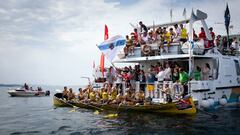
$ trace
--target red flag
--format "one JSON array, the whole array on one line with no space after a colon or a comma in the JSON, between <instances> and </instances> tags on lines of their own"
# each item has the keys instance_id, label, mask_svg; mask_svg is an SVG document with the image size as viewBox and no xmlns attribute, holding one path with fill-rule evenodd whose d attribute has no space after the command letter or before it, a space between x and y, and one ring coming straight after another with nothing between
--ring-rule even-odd
<instances>
[{"instance_id":1,"label":"red flag","mask_svg":"<svg viewBox=\"0 0 240 135\"><path fill-rule=\"evenodd\" d=\"M100 71L102 72L103 78L104 76L104 54L102 52L100 62Z\"/></svg>"},{"instance_id":2,"label":"red flag","mask_svg":"<svg viewBox=\"0 0 240 135\"><path fill-rule=\"evenodd\" d=\"M108 33L108 28L106 24L105 25L104 36L104 40L107 40L109 38Z\"/></svg>"}]
</instances>

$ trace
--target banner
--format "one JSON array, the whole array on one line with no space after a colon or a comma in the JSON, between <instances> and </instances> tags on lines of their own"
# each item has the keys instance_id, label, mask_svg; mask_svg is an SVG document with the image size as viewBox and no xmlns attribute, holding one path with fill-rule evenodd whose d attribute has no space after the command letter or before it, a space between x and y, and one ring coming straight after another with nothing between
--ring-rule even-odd
<instances>
[{"instance_id":1,"label":"banner","mask_svg":"<svg viewBox=\"0 0 240 135\"><path fill-rule=\"evenodd\" d=\"M116 35L118 36L115 36L109 39L98 45L97 45L100 50L111 63L114 59L115 59L117 55L125 46L126 41L125 38L124 38L120 35Z\"/></svg>"}]
</instances>

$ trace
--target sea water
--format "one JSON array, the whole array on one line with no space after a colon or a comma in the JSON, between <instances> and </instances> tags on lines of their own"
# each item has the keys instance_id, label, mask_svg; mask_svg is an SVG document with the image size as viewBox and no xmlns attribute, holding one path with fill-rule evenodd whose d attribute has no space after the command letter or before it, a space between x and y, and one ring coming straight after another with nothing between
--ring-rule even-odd
<instances>
[{"instance_id":1,"label":"sea water","mask_svg":"<svg viewBox=\"0 0 240 135\"><path fill-rule=\"evenodd\" d=\"M51 96L47 97L10 97L7 92L8 88L4 87L0 87L0 135L39 135L52 134L63 135L67 134L74 135L87 135L91 134L95 135L122 135L126 134L139 135L143 134L180 135L206 135L204 134L213 135L213 134L220 135L240 135L240 110L238 107L228 108L221 108L211 113L217 114L218 118L213 118L211 115L201 112L193 116L185 116L181 115L179 116L144 113L136 112L138 113L129 112L119 113L118 118L108 119L103 117L112 112L106 112L94 113L95 110L79 109L73 110L73 108L57 108L53 106L52 97L55 89L62 89L62 87L45 87L43 88L51 90ZM77 91L77 86L74 90Z\"/></svg>"}]
</instances>

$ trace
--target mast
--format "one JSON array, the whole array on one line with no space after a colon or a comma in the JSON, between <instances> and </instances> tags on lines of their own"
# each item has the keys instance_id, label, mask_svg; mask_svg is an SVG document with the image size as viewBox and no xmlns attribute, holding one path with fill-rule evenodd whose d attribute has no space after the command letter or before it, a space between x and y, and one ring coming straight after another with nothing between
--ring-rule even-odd
<instances>
[{"instance_id":1,"label":"mast","mask_svg":"<svg viewBox=\"0 0 240 135\"><path fill-rule=\"evenodd\" d=\"M193 43L194 45L193 40L193 24L195 20L196 17L193 11L192 9L192 11L189 23L189 41L190 43L188 48L189 60L189 73L188 73L190 77L192 70L192 57Z\"/></svg>"}]
</instances>

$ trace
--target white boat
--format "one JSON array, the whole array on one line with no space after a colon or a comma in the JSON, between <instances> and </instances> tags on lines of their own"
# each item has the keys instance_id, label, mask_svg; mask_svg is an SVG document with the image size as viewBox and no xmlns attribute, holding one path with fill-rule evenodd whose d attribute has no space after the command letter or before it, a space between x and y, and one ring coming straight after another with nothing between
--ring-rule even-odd
<instances>
[{"instance_id":1,"label":"white boat","mask_svg":"<svg viewBox=\"0 0 240 135\"><path fill-rule=\"evenodd\" d=\"M42 91L28 90L24 89L12 89L14 90L10 90L7 92L11 95L9 96L16 97L36 97L45 96L49 96L50 94L49 90L48 92L47 90L46 92Z\"/></svg>"},{"instance_id":2,"label":"white boat","mask_svg":"<svg viewBox=\"0 0 240 135\"><path fill-rule=\"evenodd\" d=\"M183 24L189 23L189 41L184 44L180 43L172 43L170 46L170 53L165 53L161 52L157 43L148 44L151 48L151 54L147 55L143 55L140 47L136 47L134 51L134 55L123 57L121 57L125 55L120 53L114 63L137 63L141 65L140 67L145 70L145 71L149 69L151 65L154 65L158 62L163 63L166 61L176 62L182 67L187 70L188 74L192 74L197 65L201 67L207 63L211 66L211 76L206 80L190 80L188 83L188 92L193 98L198 108L209 108L219 106L236 105L240 103L240 57L238 53L234 55L222 54L216 47L206 50L204 47L204 43L200 41L197 42L193 41L193 26L196 21L201 21L202 25L204 29L208 40L212 40L205 19L207 18L207 14L199 10L198 9L196 15L192 12L191 18L181 21L177 22L173 22L165 24L152 26L148 26L148 28L173 26L175 24ZM154 84L155 88L154 88L156 93L158 89L158 83L157 80ZM160 97L158 99L154 99L154 101L164 102L160 93ZM136 82L136 90L139 90L139 82ZM163 47L167 50L167 45ZM168 81L163 83L169 83Z\"/></svg>"}]
</instances>

